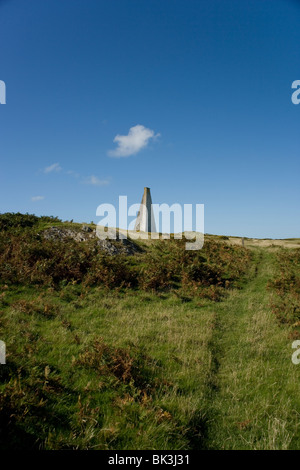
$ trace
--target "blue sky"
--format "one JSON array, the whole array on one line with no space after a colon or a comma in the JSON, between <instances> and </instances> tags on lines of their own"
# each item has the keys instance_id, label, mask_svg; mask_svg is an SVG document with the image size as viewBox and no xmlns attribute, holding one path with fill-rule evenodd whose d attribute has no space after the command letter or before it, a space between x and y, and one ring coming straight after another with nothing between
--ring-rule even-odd
<instances>
[{"instance_id":1,"label":"blue sky","mask_svg":"<svg viewBox=\"0 0 300 470\"><path fill-rule=\"evenodd\" d=\"M0 105L0 212L16 211L58 216L65 220L97 222L96 207L103 203L118 204L118 195L127 195L129 204L140 202L144 186L150 186L154 203L205 203L205 229L207 233L260 237L280 238L300 236L299 197L300 107L291 103L292 82L300 79L300 2L293 0L105 0L0 0L0 79L6 83L6 105Z\"/></svg>"}]
</instances>

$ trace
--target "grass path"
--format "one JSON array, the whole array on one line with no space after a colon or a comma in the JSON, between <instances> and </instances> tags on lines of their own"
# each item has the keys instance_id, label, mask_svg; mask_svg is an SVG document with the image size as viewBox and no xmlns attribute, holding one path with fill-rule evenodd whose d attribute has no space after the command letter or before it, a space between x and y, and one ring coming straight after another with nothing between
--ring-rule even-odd
<instances>
[{"instance_id":1,"label":"grass path","mask_svg":"<svg viewBox=\"0 0 300 470\"><path fill-rule=\"evenodd\" d=\"M269 306L269 294L266 295L267 283L273 274L275 257L271 252L260 249L255 249L255 273L241 292L234 292L226 301L219 304L214 313L216 320L215 333L211 343L212 364L210 382L208 386L207 406L209 410L207 416L207 433L205 441L205 448L222 449L277 449L300 448L299 415L300 408L299 391L300 386L299 377L300 368L292 364L291 359L292 352L291 345L292 341L288 338L288 330L277 324Z\"/></svg>"}]
</instances>

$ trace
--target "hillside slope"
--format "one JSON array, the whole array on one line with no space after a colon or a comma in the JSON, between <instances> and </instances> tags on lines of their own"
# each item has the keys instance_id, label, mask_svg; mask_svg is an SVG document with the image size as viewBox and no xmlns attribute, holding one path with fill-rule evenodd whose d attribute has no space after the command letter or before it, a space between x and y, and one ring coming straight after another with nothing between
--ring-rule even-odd
<instances>
[{"instance_id":1,"label":"hillside slope","mask_svg":"<svg viewBox=\"0 0 300 470\"><path fill-rule=\"evenodd\" d=\"M139 243L139 250L132 255L110 254L95 246L94 241L48 240L41 233L53 225L53 220L6 217L0 233L0 337L7 345L7 365L0 365L0 449L294 449L299 448L299 395L298 390L300 367L292 363L292 341L300 337L299 250L274 247L230 246L230 240L206 236L204 249L197 253L185 252L183 242L171 240ZM74 226L56 221L57 226Z\"/></svg>"}]
</instances>

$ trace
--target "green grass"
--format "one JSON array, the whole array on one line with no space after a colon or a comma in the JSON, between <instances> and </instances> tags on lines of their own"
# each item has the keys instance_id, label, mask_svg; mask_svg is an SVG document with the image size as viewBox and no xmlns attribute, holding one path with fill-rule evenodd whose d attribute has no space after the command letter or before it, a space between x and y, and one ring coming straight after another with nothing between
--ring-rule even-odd
<instances>
[{"instance_id":1,"label":"green grass","mask_svg":"<svg viewBox=\"0 0 300 470\"><path fill-rule=\"evenodd\" d=\"M281 301L287 297L299 306L297 282L299 278L298 251L255 246L249 250L238 247L228 247L226 239L202 249L200 258L183 257L180 246L173 241L148 243L146 252L127 259L126 264L138 279L136 286L107 287L103 275L97 283L89 285L84 277L53 284L50 278L39 284L24 281L6 283L2 275L0 287L0 339L7 343L7 364L0 366L0 449L7 449L256 449L300 449L299 411L300 407L299 388L300 367L294 366L291 360L296 317L291 317L288 303ZM5 255L2 265L35 270L36 264ZM156 277L162 281L153 287ZM63 249L74 249L66 244Z\"/></svg>"},{"instance_id":2,"label":"green grass","mask_svg":"<svg viewBox=\"0 0 300 470\"><path fill-rule=\"evenodd\" d=\"M33 380L42 390L46 381L44 368L49 367L49 377L58 382L47 396L48 401L42 408L46 422L38 422L38 417L33 416L34 426L30 429L35 437L39 429L39 445L48 448L81 448L158 449L189 448L194 445L190 442L196 436L191 436L190 423L200 419L210 365L211 317L204 308L190 303L184 303L172 294L162 296L132 293L116 295L96 289L80 298L69 293L64 301L58 294L45 292L48 304L55 305L60 313L47 319L40 313L29 314L18 310L18 304L5 309L4 325L14 324L14 334L0 334L7 344L9 370L14 375L14 364L19 370L18 384L12 384L16 389L25 387L25 394L29 395L27 388L28 381ZM134 358L140 354L148 371L147 384L142 386L117 380L113 375L80 365L80 357L87 351L93 351L94 341L101 338L111 348L124 348ZM32 290L11 293L13 300L19 298L31 302L36 292ZM48 414L55 415L56 411L62 415L59 422L55 424L51 434L51 443L48 436L49 429ZM73 423L77 420L81 421L78 398L88 408L86 416L87 423ZM26 422L18 421L17 428L28 429ZM75 435L71 433L72 425L77 429ZM22 414L17 403L17 413Z\"/></svg>"},{"instance_id":3,"label":"green grass","mask_svg":"<svg viewBox=\"0 0 300 470\"><path fill-rule=\"evenodd\" d=\"M235 292L218 310L218 330L215 347L215 360L218 365L216 373L216 388L210 404L214 418L212 422L208 439L210 448L231 449L299 449L299 370L291 361L291 342L288 328L283 329L276 321L271 309L266 289L268 281L274 274L274 256L269 252L259 249L256 254L257 258L257 276L240 292Z\"/></svg>"}]
</instances>

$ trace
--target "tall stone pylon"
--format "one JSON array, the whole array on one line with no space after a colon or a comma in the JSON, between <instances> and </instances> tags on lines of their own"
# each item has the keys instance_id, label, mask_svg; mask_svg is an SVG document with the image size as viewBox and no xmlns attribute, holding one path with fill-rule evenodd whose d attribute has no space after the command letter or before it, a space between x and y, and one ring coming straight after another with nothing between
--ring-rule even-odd
<instances>
[{"instance_id":1,"label":"tall stone pylon","mask_svg":"<svg viewBox=\"0 0 300 470\"><path fill-rule=\"evenodd\" d=\"M135 225L135 231L150 232L156 232L156 228L154 215L152 207L152 200L150 192L150 188L145 187L139 211L137 217Z\"/></svg>"}]
</instances>

